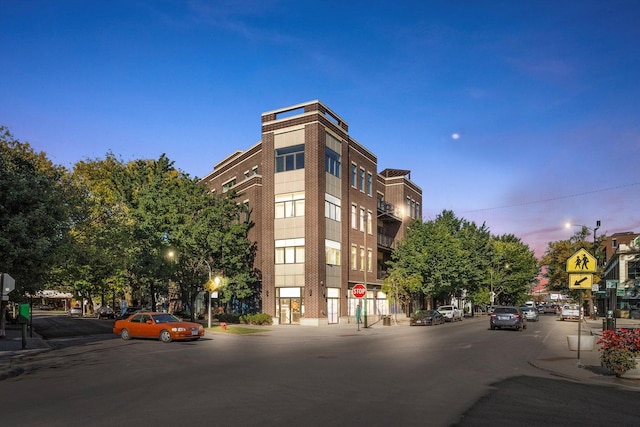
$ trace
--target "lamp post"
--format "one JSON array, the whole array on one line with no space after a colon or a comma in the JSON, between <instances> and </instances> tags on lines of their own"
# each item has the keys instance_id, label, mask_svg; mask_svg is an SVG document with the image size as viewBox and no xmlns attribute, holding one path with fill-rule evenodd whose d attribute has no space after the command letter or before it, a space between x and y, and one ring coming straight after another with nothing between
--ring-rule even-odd
<instances>
[{"instance_id":1,"label":"lamp post","mask_svg":"<svg viewBox=\"0 0 640 427\"><path fill-rule=\"evenodd\" d=\"M364 278L365 293L364 300L364 328L368 328L368 312L367 308L368 304L367 300L368 292L367 278L368 258L367 243L366 245L367 239L367 234L368 222L367 213L366 210L363 214L364 226Z\"/></svg>"},{"instance_id":2,"label":"lamp post","mask_svg":"<svg viewBox=\"0 0 640 427\"><path fill-rule=\"evenodd\" d=\"M211 307L211 302L213 291L213 289L207 289L208 293L208 328L211 328L212 324L212 319L211 321L212 316ZM210 265L207 261L206 258L204 261L208 268L209 279L208 283L209 287L211 286L212 274L212 270ZM218 286L220 282L220 278L216 276L213 280L214 284Z\"/></svg>"}]
</instances>

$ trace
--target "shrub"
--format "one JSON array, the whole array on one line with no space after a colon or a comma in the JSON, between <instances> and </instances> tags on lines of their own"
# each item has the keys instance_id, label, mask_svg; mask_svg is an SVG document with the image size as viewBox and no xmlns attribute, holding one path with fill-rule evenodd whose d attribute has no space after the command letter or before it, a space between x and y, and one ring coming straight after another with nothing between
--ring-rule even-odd
<instances>
[{"instance_id":1,"label":"shrub","mask_svg":"<svg viewBox=\"0 0 640 427\"><path fill-rule=\"evenodd\" d=\"M258 314L251 314L240 316L240 321L245 324L262 325L272 325L272 317L265 313L260 313Z\"/></svg>"},{"instance_id":2,"label":"shrub","mask_svg":"<svg viewBox=\"0 0 640 427\"><path fill-rule=\"evenodd\" d=\"M618 330L604 330L601 337L598 341L602 352L600 356L602 366L612 371L617 376L621 376L627 371L636 367L636 358L640 357L640 329L628 329L622 328Z\"/></svg>"}]
</instances>

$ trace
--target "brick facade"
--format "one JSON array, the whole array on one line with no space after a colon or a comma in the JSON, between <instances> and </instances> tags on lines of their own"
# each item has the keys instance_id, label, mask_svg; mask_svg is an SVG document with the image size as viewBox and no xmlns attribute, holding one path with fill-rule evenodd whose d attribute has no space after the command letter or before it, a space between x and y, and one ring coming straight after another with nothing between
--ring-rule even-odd
<instances>
[{"instance_id":1,"label":"brick facade","mask_svg":"<svg viewBox=\"0 0 640 427\"><path fill-rule=\"evenodd\" d=\"M414 216L421 217L422 190L410 180L410 171L392 169L377 173L377 157L349 136L347 123L319 101L313 101L261 114L262 137L260 142L246 151L237 151L215 165L214 170L200 182L220 194L225 184L233 183L232 187L239 192L238 202L249 204L255 226L248 237L258 245L256 267L261 271L263 312L270 314L280 323L323 325L352 320L354 303L350 291L355 283L366 283L371 300L368 305L371 315L379 315L378 311L386 302L380 292L385 265L395 244L405 235L406 226L412 219L404 209L407 198L414 202ZM304 226L299 235L288 236L296 231L284 230L289 239L279 238L275 226L276 196L304 193ZM275 152L277 139L287 137L304 139L304 172L276 172ZM276 242L280 241L304 241L304 263L296 265L276 265ZM329 144L329 134L333 148L340 144L340 178L325 172L325 153ZM325 198L340 203L340 222L325 217ZM351 185L351 165L364 170L364 188ZM360 209L371 214L371 235L360 230ZM340 266L327 259L327 245L340 247ZM361 250L372 252L371 272L361 270ZM288 274L298 274L303 269L304 284L276 286L276 282L289 284L293 279ZM357 268L352 268L352 246L357 247ZM352 225L352 205L356 207L356 229ZM299 180L292 184L281 178L289 176ZM369 173L371 192L367 187Z\"/></svg>"}]
</instances>

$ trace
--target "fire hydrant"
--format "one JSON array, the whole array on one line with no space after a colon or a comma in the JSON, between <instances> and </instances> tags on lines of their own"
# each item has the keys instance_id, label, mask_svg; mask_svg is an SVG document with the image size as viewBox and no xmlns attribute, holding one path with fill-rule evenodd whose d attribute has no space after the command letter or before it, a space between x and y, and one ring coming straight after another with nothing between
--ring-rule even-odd
<instances>
[{"instance_id":1,"label":"fire hydrant","mask_svg":"<svg viewBox=\"0 0 640 427\"><path fill-rule=\"evenodd\" d=\"M220 323L220 324L223 330L226 330L227 329L227 325L226 322L224 322Z\"/></svg>"}]
</instances>

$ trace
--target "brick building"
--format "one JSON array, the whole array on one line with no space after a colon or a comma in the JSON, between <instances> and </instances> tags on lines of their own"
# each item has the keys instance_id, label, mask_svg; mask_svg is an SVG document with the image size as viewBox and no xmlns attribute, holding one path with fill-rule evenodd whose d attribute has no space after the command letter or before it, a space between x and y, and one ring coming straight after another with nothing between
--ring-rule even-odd
<instances>
[{"instance_id":1,"label":"brick building","mask_svg":"<svg viewBox=\"0 0 640 427\"><path fill-rule=\"evenodd\" d=\"M248 237L258 245L256 267L262 272L262 312L270 314L279 324L328 325L353 320L358 302L351 293L352 286L359 283L367 284L366 310L370 323L378 321L381 315L389 314L392 305L381 291L381 284L386 272L385 264L398 241L404 237L407 226L413 218L422 218L422 189L411 181L409 170L389 169L377 173L377 157L349 135L347 122L317 100L262 113L262 140L246 151L237 151L213 166L214 170L200 181L214 191L221 193L233 188L239 193L238 202L246 204L251 212L250 218L255 224Z\"/></svg>"}]
</instances>

